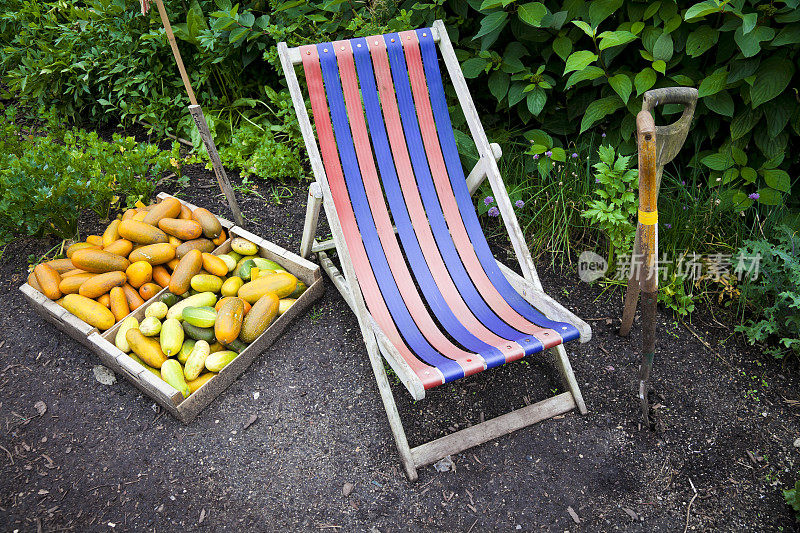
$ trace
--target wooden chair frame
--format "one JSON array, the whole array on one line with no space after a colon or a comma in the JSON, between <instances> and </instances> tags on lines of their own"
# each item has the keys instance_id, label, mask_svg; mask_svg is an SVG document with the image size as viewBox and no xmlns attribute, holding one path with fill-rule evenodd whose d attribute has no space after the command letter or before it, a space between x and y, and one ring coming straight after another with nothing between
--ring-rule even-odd
<instances>
[{"instance_id":1,"label":"wooden chair frame","mask_svg":"<svg viewBox=\"0 0 800 533\"><path fill-rule=\"evenodd\" d=\"M583 415L587 410L563 343L551 349L568 391L413 448L409 446L383 364L383 356L415 400L423 399L426 391L420 381L368 312L351 259L346 250L343 232L335 209L319 149L294 67L302 62L299 49L289 47L281 41L278 45L278 52L296 112L315 178L310 188L300 254L304 258L316 252L322 266L357 318L388 419L406 474L412 482L418 478L417 469L440 459L543 420L576 409ZM591 329L587 324L546 294L543 289L497 165L501 152L499 145L489 143L442 20L436 20L432 30L479 154L479 160L467 178L469 190L473 194L484 180L488 179L522 272L522 277L498 261L503 273L515 289L529 302L550 319L572 323L579 331L581 343L591 339ZM333 239L320 243L315 240L319 211L324 206ZM344 274L339 271L325 252L334 248L340 251L338 255Z\"/></svg>"}]
</instances>

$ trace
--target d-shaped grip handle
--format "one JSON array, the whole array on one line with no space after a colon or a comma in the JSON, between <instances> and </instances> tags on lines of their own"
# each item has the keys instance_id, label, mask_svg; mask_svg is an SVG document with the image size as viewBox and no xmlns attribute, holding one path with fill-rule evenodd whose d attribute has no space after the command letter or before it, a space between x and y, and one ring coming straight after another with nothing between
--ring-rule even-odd
<instances>
[{"instance_id":1,"label":"d-shaped grip handle","mask_svg":"<svg viewBox=\"0 0 800 533\"><path fill-rule=\"evenodd\" d=\"M697 89L690 87L671 87L646 91L643 98L642 110L651 111L658 105L673 104L680 104L693 110L696 105L698 97L698 93Z\"/></svg>"}]
</instances>

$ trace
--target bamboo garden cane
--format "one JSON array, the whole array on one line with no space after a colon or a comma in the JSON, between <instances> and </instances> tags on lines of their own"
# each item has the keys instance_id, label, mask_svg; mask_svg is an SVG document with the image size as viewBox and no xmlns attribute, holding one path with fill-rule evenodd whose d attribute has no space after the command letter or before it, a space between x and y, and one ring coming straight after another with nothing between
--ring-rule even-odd
<instances>
[{"instance_id":1,"label":"bamboo garden cane","mask_svg":"<svg viewBox=\"0 0 800 533\"><path fill-rule=\"evenodd\" d=\"M203 112L198 103L183 62L176 41L167 13L162 0L156 0L157 8L179 71L190 101L189 111L193 118L211 160L214 173L220 188L226 198L237 225L244 227L244 220L228 178L223 166ZM141 9L144 15L149 9L150 0L141 0Z\"/></svg>"},{"instance_id":2,"label":"bamboo garden cane","mask_svg":"<svg viewBox=\"0 0 800 533\"><path fill-rule=\"evenodd\" d=\"M637 118L639 153L640 220L637 228L631 264L631 271L625 296L620 335L627 336L631 329L640 292L646 292L642 297L643 343L643 358L640 370L640 387L639 394L645 422L649 424L649 408L647 400L647 389L652 368L655 340L655 318L657 294L657 267L653 275L643 280L642 275L654 267L657 260L657 200L664 166L676 156L685 142L693 116L698 94L696 89L687 87L658 89L646 92L643 99L642 110ZM659 104L679 104L685 106L681 118L673 124L665 126L655 126L651 112ZM643 146L643 127L652 132L653 139L644 139L647 145ZM651 208L652 215L644 215L645 222L652 221L653 225L642 224L641 211L647 212ZM643 163L643 148L648 150ZM648 251L651 257L646 259Z\"/></svg>"}]
</instances>

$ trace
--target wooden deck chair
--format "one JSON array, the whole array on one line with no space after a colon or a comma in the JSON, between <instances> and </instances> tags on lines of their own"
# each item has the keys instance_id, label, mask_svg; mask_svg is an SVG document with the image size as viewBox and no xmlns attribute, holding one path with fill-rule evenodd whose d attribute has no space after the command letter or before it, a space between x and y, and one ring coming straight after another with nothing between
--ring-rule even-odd
<instances>
[{"instance_id":1,"label":"wooden deck chair","mask_svg":"<svg viewBox=\"0 0 800 533\"><path fill-rule=\"evenodd\" d=\"M410 480L417 480L417 468L528 425L576 408L582 413L587 412L563 345L565 341L590 339L590 327L544 293L494 158L499 156L487 140L442 21L437 21L432 28L290 48L283 42L277 46L316 181L311 187L301 254L319 252L320 262L356 315L405 471ZM569 391L411 449L408 444L381 358L383 356L416 401L423 398L427 389L546 350L553 350ZM470 195L487 175L524 275L520 276L494 259L481 228ZM468 179L464 176L448 112L437 50L437 44L481 157ZM333 237L332 243L317 243L314 238L321 203L324 207ZM303 65L316 131L315 136L294 67ZM345 276L341 275L324 251L335 247Z\"/></svg>"}]
</instances>

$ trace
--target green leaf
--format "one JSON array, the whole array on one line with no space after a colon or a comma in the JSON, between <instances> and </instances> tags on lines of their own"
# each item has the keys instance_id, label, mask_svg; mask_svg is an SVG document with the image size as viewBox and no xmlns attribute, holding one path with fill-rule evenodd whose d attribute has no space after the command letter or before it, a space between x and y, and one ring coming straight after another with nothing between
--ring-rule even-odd
<instances>
[{"instance_id":1,"label":"green leaf","mask_svg":"<svg viewBox=\"0 0 800 533\"><path fill-rule=\"evenodd\" d=\"M565 85L566 88L568 89L576 85L582 81L593 80L605 74L602 69L593 65L591 65L581 70L577 71L570 75Z\"/></svg>"},{"instance_id":2,"label":"green leaf","mask_svg":"<svg viewBox=\"0 0 800 533\"><path fill-rule=\"evenodd\" d=\"M712 95L717 93L725 88L727 79L728 73L725 67L721 67L716 70L701 82L698 91L698 97L702 98L703 97Z\"/></svg>"},{"instance_id":3,"label":"green leaf","mask_svg":"<svg viewBox=\"0 0 800 533\"><path fill-rule=\"evenodd\" d=\"M711 96L705 98L703 101L708 108L716 113L725 116L732 117L734 112L734 103L732 98L727 91L723 90Z\"/></svg>"},{"instance_id":4,"label":"green leaf","mask_svg":"<svg viewBox=\"0 0 800 533\"><path fill-rule=\"evenodd\" d=\"M659 10L662 4L661 0L657 0L652 2L648 2L648 4L642 16L642 20L647 20L655 15Z\"/></svg>"},{"instance_id":5,"label":"green leaf","mask_svg":"<svg viewBox=\"0 0 800 533\"><path fill-rule=\"evenodd\" d=\"M637 38L635 34L627 31L605 31L599 35L600 41L599 48L601 51L611 47L617 46L629 43Z\"/></svg>"},{"instance_id":6,"label":"green leaf","mask_svg":"<svg viewBox=\"0 0 800 533\"><path fill-rule=\"evenodd\" d=\"M762 170L761 172L766 184L771 188L780 191L789 193L790 187L790 176L786 171L779 169L772 169L770 170Z\"/></svg>"},{"instance_id":7,"label":"green leaf","mask_svg":"<svg viewBox=\"0 0 800 533\"><path fill-rule=\"evenodd\" d=\"M508 97L509 107L513 107L525 98L525 94L524 90L526 83L515 83L508 89Z\"/></svg>"},{"instance_id":8,"label":"green leaf","mask_svg":"<svg viewBox=\"0 0 800 533\"><path fill-rule=\"evenodd\" d=\"M525 46L518 42L511 42L506 48L503 57L504 66L503 67L504 71L511 73L519 72L525 69L525 66L520 58L529 55L529 54Z\"/></svg>"},{"instance_id":9,"label":"green leaf","mask_svg":"<svg viewBox=\"0 0 800 533\"><path fill-rule=\"evenodd\" d=\"M481 11L485 11L491 9L497 8L503 6L503 0L484 0L480 6L478 10Z\"/></svg>"},{"instance_id":10,"label":"green leaf","mask_svg":"<svg viewBox=\"0 0 800 533\"><path fill-rule=\"evenodd\" d=\"M692 19L703 17L707 15L719 12L722 8L717 3L711 0L705 0L690 7L686 12L684 16L684 20L688 21Z\"/></svg>"},{"instance_id":11,"label":"green leaf","mask_svg":"<svg viewBox=\"0 0 800 533\"><path fill-rule=\"evenodd\" d=\"M596 37L595 36L595 30L587 23L583 21L579 20L573 20L572 23L576 26L583 30L586 35L592 38Z\"/></svg>"},{"instance_id":12,"label":"green leaf","mask_svg":"<svg viewBox=\"0 0 800 533\"><path fill-rule=\"evenodd\" d=\"M672 36L666 33L662 33L662 35L658 37L653 47L652 54L655 59L667 62L672 58L674 50Z\"/></svg>"},{"instance_id":13,"label":"green leaf","mask_svg":"<svg viewBox=\"0 0 800 533\"><path fill-rule=\"evenodd\" d=\"M701 161L703 164L713 170L722 171L726 170L734 165L733 158L729 154L718 152L704 157Z\"/></svg>"},{"instance_id":14,"label":"green leaf","mask_svg":"<svg viewBox=\"0 0 800 533\"><path fill-rule=\"evenodd\" d=\"M762 63L758 70L755 82L750 89L751 105L754 109L762 104L771 100L776 97L784 91L788 85L794 73L794 66L791 61L778 56L771 56Z\"/></svg>"},{"instance_id":15,"label":"green leaf","mask_svg":"<svg viewBox=\"0 0 800 533\"><path fill-rule=\"evenodd\" d=\"M506 74L499 71L495 71L490 76L488 82L489 89L492 95L499 101L500 101L506 96L510 82L510 77Z\"/></svg>"},{"instance_id":16,"label":"green leaf","mask_svg":"<svg viewBox=\"0 0 800 533\"><path fill-rule=\"evenodd\" d=\"M762 114L760 110L748 110L735 116L730 125L731 139L735 140L743 137L757 124L760 119Z\"/></svg>"},{"instance_id":17,"label":"green leaf","mask_svg":"<svg viewBox=\"0 0 800 533\"><path fill-rule=\"evenodd\" d=\"M795 44L800 43L800 24L795 23L788 25L781 29L777 36L772 40L771 45L774 46L784 46L788 44Z\"/></svg>"},{"instance_id":18,"label":"green leaf","mask_svg":"<svg viewBox=\"0 0 800 533\"><path fill-rule=\"evenodd\" d=\"M566 161L566 153L564 149L559 147L553 147L551 150L552 154L551 159L555 161L564 162Z\"/></svg>"},{"instance_id":19,"label":"green leaf","mask_svg":"<svg viewBox=\"0 0 800 533\"><path fill-rule=\"evenodd\" d=\"M508 13L504 11L492 12L481 20L481 25L480 29L473 39L477 39L497 30L505 26Z\"/></svg>"},{"instance_id":20,"label":"green leaf","mask_svg":"<svg viewBox=\"0 0 800 533\"><path fill-rule=\"evenodd\" d=\"M564 74L572 71L584 69L598 58L597 55L589 51L582 50L582 51L573 52L567 59Z\"/></svg>"},{"instance_id":21,"label":"green leaf","mask_svg":"<svg viewBox=\"0 0 800 533\"><path fill-rule=\"evenodd\" d=\"M532 115L538 116L546 103L547 97L546 93L540 87L536 87L527 94L527 106Z\"/></svg>"},{"instance_id":22,"label":"green leaf","mask_svg":"<svg viewBox=\"0 0 800 533\"><path fill-rule=\"evenodd\" d=\"M666 63L662 60L657 60L652 62L652 68L656 71L661 73L662 75L665 74L666 67Z\"/></svg>"},{"instance_id":23,"label":"green leaf","mask_svg":"<svg viewBox=\"0 0 800 533\"><path fill-rule=\"evenodd\" d=\"M530 2L518 7L517 13L520 20L529 25L535 27L540 27L541 25L542 19L548 12L547 8L541 2Z\"/></svg>"},{"instance_id":24,"label":"green leaf","mask_svg":"<svg viewBox=\"0 0 800 533\"><path fill-rule=\"evenodd\" d=\"M762 188L758 190L759 197L757 201L762 205L773 206L780 205L782 202L782 194L778 191L774 189L770 188Z\"/></svg>"},{"instance_id":25,"label":"green leaf","mask_svg":"<svg viewBox=\"0 0 800 533\"><path fill-rule=\"evenodd\" d=\"M553 146L553 141L552 137L541 129L533 129L525 132L524 137L535 145L540 145L544 148L538 153L542 153Z\"/></svg>"},{"instance_id":26,"label":"green leaf","mask_svg":"<svg viewBox=\"0 0 800 533\"><path fill-rule=\"evenodd\" d=\"M248 28L241 27L237 27L231 31L229 35L229 43L233 43L241 39L246 36L249 32Z\"/></svg>"},{"instance_id":27,"label":"green leaf","mask_svg":"<svg viewBox=\"0 0 800 533\"><path fill-rule=\"evenodd\" d=\"M634 85L637 91L637 97L654 86L657 79L657 73L650 67L644 69L635 76L634 81Z\"/></svg>"},{"instance_id":28,"label":"green leaf","mask_svg":"<svg viewBox=\"0 0 800 533\"><path fill-rule=\"evenodd\" d=\"M479 75L486 69L487 61L481 58L470 58L465 61L462 65L462 69L464 76L468 79L475 78Z\"/></svg>"},{"instance_id":29,"label":"green leaf","mask_svg":"<svg viewBox=\"0 0 800 533\"><path fill-rule=\"evenodd\" d=\"M592 101L588 106L581 122L580 134L584 132L606 116L622 107L624 105L618 96L612 96Z\"/></svg>"},{"instance_id":30,"label":"green leaf","mask_svg":"<svg viewBox=\"0 0 800 533\"><path fill-rule=\"evenodd\" d=\"M572 42L569 38L562 36L558 36L553 42L552 46L554 51L565 62L572 50Z\"/></svg>"},{"instance_id":31,"label":"green leaf","mask_svg":"<svg viewBox=\"0 0 800 533\"><path fill-rule=\"evenodd\" d=\"M624 74L617 74L608 79L609 83L616 93L618 94L626 105L628 101L633 88L632 82L628 76Z\"/></svg>"},{"instance_id":32,"label":"green leaf","mask_svg":"<svg viewBox=\"0 0 800 533\"><path fill-rule=\"evenodd\" d=\"M592 27L597 28L601 22L602 22L613 13L622 7L623 3L623 0L594 0L590 3L589 10L589 20Z\"/></svg>"},{"instance_id":33,"label":"green leaf","mask_svg":"<svg viewBox=\"0 0 800 533\"><path fill-rule=\"evenodd\" d=\"M714 46L718 42L719 33L717 30L707 25L703 25L689 35L686 42L685 50L688 55L692 57L698 57Z\"/></svg>"},{"instance_id":34,"label":"green leaf","mask_svg":"<svg viewBox=\"0 0 800 533\"><path fill-rule=\"evenodd\" d=\"M745 167L741 169L740 174L747 182L752 183L757 179L757 174L754 168L749 167Z\"/></svg>"},{"instance_id":35,"label":"green leaf","mask_svg":"<svg viewBox=\"0 0 800 533\"><path fill-rule=\"evenodd\" d=\"M750 32L745 35L740 26L734 33L734 39L741 51L744 57L754 57L761 49L760 42L773 39L775 33L774 29L762 26L758 26Z\"/></svg>"},{"instance_id":36,"label":"green leaf","mask_svg":"<svg viewBox=\"0 0 800 533\"><path fill-rule=\"evenodd\" d=\"M742 16L742 27L741 25L743 35L746 35L755 28L757 21L758 15L755 13L750 13Z\"/></svg>"},{"instance_id":37,"label":"green leaf","mask_svg":"<svg viewBox=\"0 0 800 533\"><path fill-rule=\"evenodd\" d=\"M732 145L730 148L731 150L731 154L736 164L740 166L744 166L747 165L748 159L747 155L744 151L737 147Z\"/></svg>"}]
</instances>

